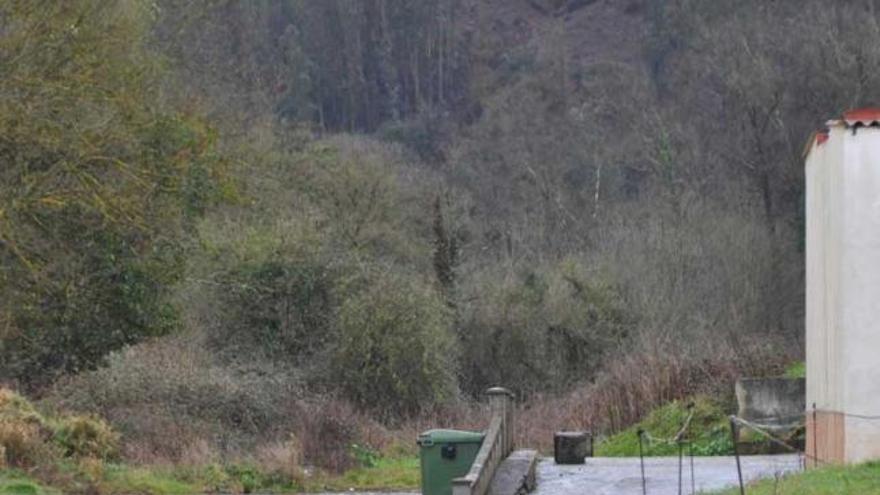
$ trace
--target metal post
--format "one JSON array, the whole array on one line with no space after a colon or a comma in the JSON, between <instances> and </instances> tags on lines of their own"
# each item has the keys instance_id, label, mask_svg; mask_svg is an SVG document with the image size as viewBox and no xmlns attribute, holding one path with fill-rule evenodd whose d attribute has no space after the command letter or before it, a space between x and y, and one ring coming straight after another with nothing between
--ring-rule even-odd
<instances>
[{"instance_id":1,"label":"metal post","mask_svg":"<svg viewBox=\"0 0 880 495\"><path fill-rule=\"evenodd\" d=\"M815 401L812 405L813 439L813 466L814 468L818 467L818 446L817 423L817 409Z\"/></svg>"},{"instance_id":2,"label":"metal post","mask_svg":"<svg viewBox=\"0 0 880 495\"><path fill-rule=\"evenodd\" d=\"M740 458L738 448L738 433L736 420L735 416L731 416L730 419L731 433L733 441L734 455L735 455L740 491L740 495L745 495L745 491L742 473Z\"/></svg>"},{"instance_id":3,"label":"metal post","mask_svg":"<svg viewBox=\"0 0 880 495\"><path fill-rule=\"evenodd\" d=\"M683 495L683 445L680 439L678 442L678 495Z\"/></svg>"},{"instance_id":4,"label":"metal post","mask_svg":"<svg viewBox=\"0 0 880 495\"><path fill-rule=\"evenodd\" d=\"M639 452L641 471L642 485L643 491L643 495L647 495L646 481L645 472L644 457L643 446L643 440L644 430L638 429L637 433L639 441Z\"/></svg>"},{"instance_id":5,"label":"metal post","mask_svg":"<svg viewBox=\"0 0 880 495\"><path fill-rule=\"evenodd\" d=\"M694 460L693 451L693 444L692 440L689 444L690 469L691 471L691 482L692 488L691 495L696 495L695 486Z\"/></svg>"},{"instance_id":6,"label":"metal post","mask_svg":"<svg viewBox=\"0 0 880 495\"><path fill-rule=\"evenodd\" d=\"M594 431L591 427L590 432L590 457L595 457L594 442L594 436L593 431Z\"/></svg>"}]
</instances>

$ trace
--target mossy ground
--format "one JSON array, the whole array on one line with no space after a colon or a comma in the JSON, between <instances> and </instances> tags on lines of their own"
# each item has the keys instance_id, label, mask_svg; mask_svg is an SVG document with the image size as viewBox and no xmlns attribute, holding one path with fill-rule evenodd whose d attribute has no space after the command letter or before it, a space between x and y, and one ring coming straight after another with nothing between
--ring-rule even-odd
<instances>
[{"instance_id":1,"label":"mossy ground","mask_svg":"<svg viewBox=\"0 0 880 495\"><path fill-rule=\"evenodd\" d=\"M679 447L674 443L662 441L671 438L678 432L688 416L687 401L674 401L653 411L643 420L635 425L605 439L597 443L595 455L602 457L627 457L639 455L639 443L638 430L643 429L653 441L646 438L643 448L645 456L659 456L676 455ZM690 425L688 438L692 440L694 454L703 456L712 455L727 455L734 452L727 417L719 405L706 397L699 397L694 400L694 416ZM684 446L686 453L688 446Z\"/></svg>"},{"instance_id":2,"label":"mossy ground","mask_svg":"<svg viewBox=\"0 0 880 495\"><path fill-rule=\"evenodd\" d=\"M834 467L812 470L805 473L792 475L778 479L763 480L747 487L747 494L752 495L835 495L839 494L866 495L880 495L880 462L876 462L858 466L848 467ZM734 495L739 493L739 488L719 492L719 495Z\"/></svg>"}]
</instances>

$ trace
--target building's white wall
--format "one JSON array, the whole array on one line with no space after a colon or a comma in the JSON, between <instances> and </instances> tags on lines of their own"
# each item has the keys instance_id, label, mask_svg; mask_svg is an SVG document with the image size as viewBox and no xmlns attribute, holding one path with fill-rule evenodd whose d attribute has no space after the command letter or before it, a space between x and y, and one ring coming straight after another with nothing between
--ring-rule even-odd
<instances>
[{"instance_id":1,"label":"building's white wall","mask_svg":"<svg viewBox=\"0 0 880 495\"><path fill-rule=\"evenodd\" d=\"M815 405L819 410L838 411L842 408L841 380L839 373L840 348L838 344L840 235L843 214L841 186L842 168L836 165L842 162L843 152L842 129L833 129L829 140L821 145L815 145L809 154L806 166L807 202L806 206L807 228L806 250L807 270L806 332L807 336L807 408Z\"/></svg>"},{"instance_id":2,"label":"building's white wall","mask_svg":"<svg viewBox=\"0 0 880 495\"><path fill-rule=\"evenodd\" d=\"M843 395L842 411L847 414L880 416L880 128L861 128L854 135L851 131L842 133L844 152L843 163L844 177L843 186L845 210L842 236L841 273L840 327L843 331L840 337L844 358L841 363L844 374L842 387ZM846 443L847 461L856 462L880 457L880 426L879 422L849 417L846 422Z\"/></svg>"},{"instance_id":3,"label":"building's white wall","mask_svg":"<svg viewBox=\"0 0 880 495\"><path fill-rule=\"evenodd\" d=\"M826 236L824 218L825 190L823 186L827 181L824 176L826 147L813 144L806 161L805 170L806 206L806 344L806 403L809 408L813 404L827 404L828 386L826 372L828 365L823 342L826 334L824 303L825 272L823 260L825 256L823 240Z\"/></svg>"},{"instance_id":4,"label":"building's white wall","mask_svg":"<svg viewBox=\"0 0 880 495\"><path fill-rule=\"evenodd\" d=\"M841 125L831 127L829 141L812 147L806 164L807 218L807 311L806 318L807 350L807 408L815 404L819 410L870 416L880 415L880 128L861 128L855 133ZM880 422L848 417L845 422L845 458L848 463L880 458Z\"/></svg>"},{"instance_id":5,"label":"building's white wall","mask_svg":"<svg viewBox=\"0 0 880 495\"><path fill-rule=\"evenodd\" d=\"M852 417L847 417L845 420L846 429L845 438L845 444L846 462L851 463L860 463L880 459L880 424L875 420L869 420Z\"/></svg>"},{"instance_id":6,"label":"building's white wall","mask_svg":"<svg viewBox=\"0 0 880 495\"><path fill-rule=\"evenodd\" d=\"M823 164L825 199L823 219L826 234L823 240L825 255L822 260L826 274L825 286L819 289L823 292L824 315L826 367L824 371L828 388L824 405L816 405L820 409L840 412L844 410L844 390L846 386L844 372L841 365L846 359L841 342L841 336L845 330L841 323L841 310L840 303L844 296L841 272L844 259L842 252L844 226L846 221L845 199L847 195L845 179L847 169L844 165L846 128L834 127L829 131L830 137L826 145L826 159Z\"/></svg>"}]
</instances>

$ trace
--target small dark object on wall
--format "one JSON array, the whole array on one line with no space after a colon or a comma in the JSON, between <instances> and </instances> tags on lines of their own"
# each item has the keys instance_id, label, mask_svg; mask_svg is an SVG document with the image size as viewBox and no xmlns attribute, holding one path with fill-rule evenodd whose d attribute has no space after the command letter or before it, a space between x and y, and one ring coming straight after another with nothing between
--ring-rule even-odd
<instances>
[{"instance_id":1,"label":"small dark object on wall","mask_svg":"<svg viewBox=\"0 0 880 495\"><path fill-rule=\"evenodd\" d=\"M586 457L592 457L592 436L590 433L581 431L569 431L567 432L557 432L554 436L554 459L557 464L583 464Z\"/></svg>"}]
</instances>

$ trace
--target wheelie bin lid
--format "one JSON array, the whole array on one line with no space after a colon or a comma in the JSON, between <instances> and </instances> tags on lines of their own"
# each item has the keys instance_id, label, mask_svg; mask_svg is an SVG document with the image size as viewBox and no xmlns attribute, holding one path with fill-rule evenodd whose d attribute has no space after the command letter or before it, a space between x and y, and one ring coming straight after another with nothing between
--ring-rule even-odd
<instances>
[{"instance_id":1,"label":"wheelie bin lid","mask_svg":"<svg viewBox=\"0 0 880 495\"><path fill-rule=\"evenodd\" d=\"M419 436L417 442L420 446L430 446L439 443L467 444L470 443L482 443L485 436L485 432L478 432L448 429L434 429L423 432Z\"/></svg>"}]
</instances>

